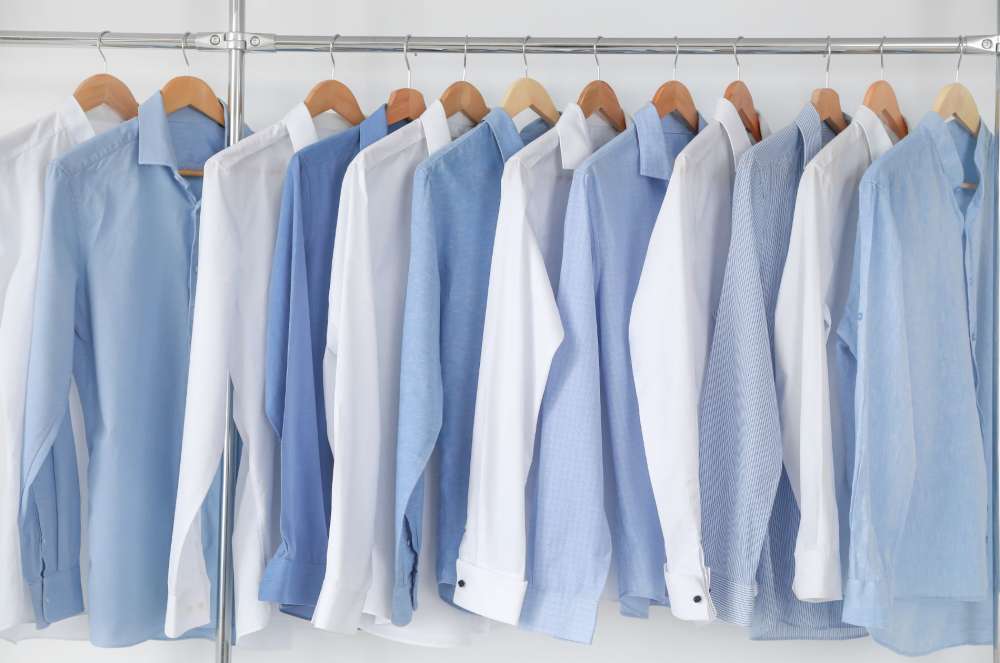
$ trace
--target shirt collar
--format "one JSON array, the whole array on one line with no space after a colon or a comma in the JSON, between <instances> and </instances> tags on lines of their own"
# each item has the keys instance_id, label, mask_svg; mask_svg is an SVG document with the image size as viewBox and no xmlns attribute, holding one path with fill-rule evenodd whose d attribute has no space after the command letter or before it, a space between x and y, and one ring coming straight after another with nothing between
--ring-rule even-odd
<instances>
[{"instance_id":1,"label":"shirt collar","mask_svg":"<svg viewBox=\"0 0 1000 663\"><path fill-rule=\"evenodd\" d=\"M559 145L563 168L569 170L575 169L589 156L593 153L593 144L586 118L581 108L576 103L570 103L565 108L555 126L559 139Z\"/></svg>"},{"instance_id":2,"label":"shirt collar","mask_svg":"<svg viewBox=\"0 0 1000 663\"><path fill-rule=\"evenodd\" d=\"M727 98L720 98L717 104L714 119L720 123L728 136L734 157L734 163L738 161L740 156L753 145L751 136L744 125L737 109ZM762 124L762 134L764 133Z\"/></svg>"},{"instance_id":3,"label":"shirt collar","mask_svg":"<svg viewBox=\"0 0 1000 663\"><path fill-rule=\"evenodd\" d=\"M60 123L77 144L84 142L95 136L95 131L91 122L75 97L70 96L60 107L57 112Z\"/></svg>"},{"instance_id":4,"label":"shirt collar","mask_svg":"<svg viewBox=\"0 0 1000 663\"><path fill-rule=\"evenodd\" d=\"M804 159L803 164L808 163L819 151L823 145L822 122L818 113L812 103L807 103L795 119L795 123L798 128L803 140Z\"/></svg>"},{"instance_id":5,"label":"shirt collar","mask_svg":"<svg viewBox=\"0 0 1000 663\"><path fill-rule=\"evenodd\" d=\"M514 154L524 147L524 143L513 121L506 111L501 108L493 108L483 120L491 130L501 153L502 158L505 162Z\"/></svg>"},{"instance_id":6,"label":"shirt collar","mask_svg":"<svg viewBox=\"0 0 1000 663\"><path fill-rule=\"evenodd\" d=\"M426 108L419 118L422 125L429 155L432 154L451 142L452 138L448 120L443 106L440 100L436 100Z\"/></svg>"},{"instance_id":7,"label":"shirt collar","mask_svg":"<svg viewBox=\"0 0 1000 663\"><path fill-rule=\"evenodd\" d=\"M293 151L298 151L310 145L319 139L314 120L304 102L298 102L286 115L283 120L293 147Z\"/></svg>"},{"instance_id":8,"label":"shirt collar","mask_svg":"<svg viewBox=\"0 0 1000 663\"><path fill-rule=\"evenodd\" d=\"M138 162L142 165L159 165L176 168L176 160L161 93L157 91L140 105L138 112Z\"/></svg>"},{"instance_id":9,"label":"shirt collar","mask_svg":"<svg viewBox=\"0 0 1000 663\"><path fill-rule=\"evenodd\" d=\"M679 133L683 131L690 133L681 120L675 119L671 113L661 119L653 103L647 103L632 116L638 140L640 174L647 177L668 180L672 172L673 161L670 157L664 135L665 130ZM706 125L700 113L698 119L699 131Z\"/></svg>"},{"instance_id":10,"label":"shirt collar","mask_svg":"<svg viewBox=\"0 0 1000 663\"><path fill-rule=\"evenodd\" d=\"M384 103L375 111L360 123L360 146L362 149L386 136L388 132L387 118L386 113L386 107Z\"/></svg>"},{"instance_id":11,"label":"shirt collar","mask_svg":"<svg viewBox=\"0 0 1000 663\"><path fill-rule=\"evenodd\" d=\"M899 139L888 131L881 119L870 109L862 104L855 113L852 122L856 122L862 131L868 146L871 161L875 161L888 151Z\"/></svg>"},{"instance_id":12,"label":"shirt collar","mask_svg":"<svg viewBox=\"0 0 1000 663\"><path fill-rule=\"evenodd\" d=\"M926 132L932 139L946 175L952 188L957 188L965 181L963 164L957 148L949 132L944 119L934 111L929 111L923 118L918 126L919 130ZM993 136L982 121L976 139L976 144L974 152L974 161L980 176L980 184L977 188L977 196L983 189L982 183L987 171L987 163Z\"/></svg>"}]
</instances>

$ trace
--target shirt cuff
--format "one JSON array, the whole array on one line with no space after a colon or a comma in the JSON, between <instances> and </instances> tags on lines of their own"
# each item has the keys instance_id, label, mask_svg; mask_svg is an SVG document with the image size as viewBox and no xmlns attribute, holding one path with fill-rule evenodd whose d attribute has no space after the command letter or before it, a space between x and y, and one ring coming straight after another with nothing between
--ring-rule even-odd
<instances>
[{"instance_id":1,"label":"shirt cuff","mask_svg":"<svg viewBox=\"0 0 1000 663\"><path fill-rule=\"evenodd\" d=\"M330 586L332 595L327 601L322 590L319 596L312 620L313 625L321 629L343 634L352 634L361 628L361 617L364 607L368 585L360 586L329 579L323 583Z\"/></svg>"},{"instance_id":2,"label":"shirt cuff","mask_svg":"<svg viewBox=\"0 0 1000 663\"><path fill-rule=\"evenodd\" d=\"M210 597L205 589L196 589L191 591L176 593L168 593L167 600L164 633L168 638L179 638L192 629L210 624L212 621Z\"/></svg>"},{"instance_id":3,"label":"shirt cuff","mask_svg":"<svg viewBox=\"0 0 1000 663\"><path fill-rule=\"evenodd\" d=\"M711 581L711 594L719 619L727 623L743 626L751 625L757 591L756 585L736 582L714 572Z\"/></svg>"},{"instance_id":4,"label":"shirt cuff","mask_svg":"<svg viewBox=\"0 0 1000 663\"><path fill-rule=\"evenodd\" d=\"M672 613L675 617L683 620L701 622L709 622L714 621L717 615L713 600L709 592L710 584L710 572L706 567L702 575L683 573L670 573L665 565L665 580Z\"/></svg>"},{"instance_id":5,"label":"shirt cuff","mask_svg":"<svg viewBox=\"0 0 1000 663\"><path fill-rule=\"evenodd\" d=\"M33 580L28 584L38 628L44 628L51 624L83 612L83 602L80 570L78 565L67 569L43 573L42 577Z\"/></svg>"},{"instance_id":6,"label":"shirt cuff","mask_svg":"<svg viewBox=\"0 0 1000 663\"><path fill-rule=\"evenodd\" d=\"M845 586L842 619L846 623L873 629L883 629L888 628L889 616L889 602L877 581L849 578Z\"/></svg>"},{"instance_id":7,"label":"shirt cuff","mask_svg":"<svg viewBox=\"0 0 1000 663\"><path fill-rule=\"evenodd\" d=\"M822 602L837 601L842 599L841 575L839 555L832 554L822 551L808 551L795 553L795 571L792 589L797 599L804 602Z\"/></svg>"},{"instance_id":8,"label":"shirt cuff","mask_svg":"<svg viewBox=\"0 0 1000 663\"><path fill-rule=\"evenodd\" d=\"M469 611L500 622L514 625L518 623L528 583L521 578L508 574L499 572L458 559L456 563L457 579L453 600L455 604Z\"/></svg>"},{"instance_id":9,"label":"shirt cuff","mask_svg":"<svg viewBox=\"0 0 1000 663\"><path fill-rule=\"evenodd\" d=\"M525 596L520 627L548 634L557 638L589 645L592 641L596 621L600 594L603 587L597 590L594 595L557 591L552 591L529 585Z\"/></svg>"},{"instance_id":10,"label":"shirt cuff","mask_svg":"<svg viewBox=\"0 0 1000 663\"><path fill-rule=\"evenodd\" d=\"M315 606L324 578L326 566L325 561L321 563L312 563L284 557L275 556L267 564L261 582L258 596L260 601L299 606Z\"/></svg>"}]
</instances>

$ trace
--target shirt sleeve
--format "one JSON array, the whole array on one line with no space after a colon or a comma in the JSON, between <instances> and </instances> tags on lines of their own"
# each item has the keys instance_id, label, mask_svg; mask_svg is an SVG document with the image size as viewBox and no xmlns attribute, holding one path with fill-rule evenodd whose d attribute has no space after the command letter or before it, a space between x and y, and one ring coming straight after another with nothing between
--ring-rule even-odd
<instances>
[{"instance_id":1,"label":"shirt sleeve","mask_svg":"<svg viewBox=\"0 0 1000 663\"><path fill-rule=\"evenodd\" d=\"M323 367L328 435L334 459L332 483L330 531L326 564L326 572L312 621L317 627L341 633L354 633L360 626L365 600L373 578L372 554L375 540L376 501L382 455L378 417L343 405L349 401L377 403L379 398L375 317L373 303L374 289L368 230L368 207L362 169L355 160L346 173L340 204L337 239L333 254L327 339Z\"/></svg>"},{"instance_id":2,"label":"shirt sleeve","mask_svg":"<svg viewBox=\"0 0 1000 663\"><path fill-rule=\"evenodd\" d=\"M211 622L211 584L203 551L200 512L217 471L223 449L226 430L226 401L230 380L230 349L233 343L235 311L235 240L229 228L232 201L225 200L222 178L227 175L210 159L205 168L201 217L198 245L198 278L194 305L187 389L177 493L169 562L165 632L168 637L178 637L188 630Z\"/></svg>"},{"instance_id":3,"label":"shirt sleeve","mask_svg":"<svg viewBox=\"0 0 1000 663\"><path fill-rule=\"evenodd\" d=\"M463 608L502 622L517 624L525 592L526 518L525 488L533 454L538 414L553 355L564 336L557 306L541 251L526 216L527 183L517 161L509 161L502 182L500 207L490 273L472 443L467 521L456 567L457 577L464 581L455 588L454 602Z\"/></svg>"},{"instance_id":4,"label":"shirt sleeve","mask_svg":"<svg viewBox=\"0 0 1000 663\"><path fill-rule=\"evenodd\" d=\"M564 231L563 252L557 301L565 336L554 357L541 408L538 449L536 455L536 510L531 555L530 580L521 616L521 625L568 640L589 643L593 636L598 605L607 578L611 557L611 537L604 504L604 455L596 297L598 277L591 217L594 211L589 191L590 179L585 171L576 171L571 189Z\"/></svg>"},{"instance_id":5,"label":"shirt sleeve","mask_svg":"<svg viewBox=\"0 0 1000 663\"><path fill-rule=\"evenodd\" d=\"M790 243L776 303L774 334L775 378L781 417L784 464L800 511L800 522L795 545L795 570L792 588L798 600L816 602L840 600L842 596L838 509L836 499L831 416L831 390L827 348L831 321L827 296L832 266L821 243L832 241L824 230L837 221L831 216L839 206L819 169L808 166L800 182L790 236Z\"/></svg>"},{"instance_id":6,"label":"shirt sleeve","mask_svg":"<svg viewBox=\"0 0 1000 663\"><path fill-rule=\"evenodd\" d=\"M676 161L661 210L653 230L632 309L629 333L632 366L647 462L666 550L665 578L672 612L677 618L695 621L712 621L717 613L709 592L710 579L701 544L701 512L699 488L699 454L698 409L709 335L712 270L693 256L705 254L702 244L712 236L701 225L688 200L691 174L682 155Z\"/></svg>"},{"instance_id":7,"label":"shirt sleeve","mask_svg":"<svg viewBox=\"0 0 1000 663\"><path fill-rule=\"evenodd\" d=\"M319 293L311 293L307 269L305 228L310 215L321 213L311 205L310 190L300 157L294 155L286 171L269 286L265 354L265 411L280 442L280 543L268 563L260 587L260 599L290 605L311 607L315 605L326 569L331 459L329 443L324 437L325 418L321 400L322 375L315 369L321 362L324 338L314 334L313 327L322 324L314 320L311 302ZM317 218L315 224L330 224L331 218Z\"/></svg>"},{"instance_id":8,"label":"shirt sleeve","mask_svg":"<svg viewBox=\"0 0 1000 663\"><path fill-rule=\"evenodd\" d=\"M81 255L79 236L80 210L71 176L54 164L49 170L45 187L45 215L41 241L30 353L27 373L23 449L22 453L21 534L23 571L30 591L38 625L43 626L82 612L83 604L80 574L81 496L68 403L75 345L90 337L80 315L79 278Z\"/></svg>"},{"instance_id":9,"label":"shirt sleeve","mask_svg":"<svg viewBox=\"0 0 1000 663\"><path fill-rule=\"evenodd\" d=\"M700 487L707 562L712 571L711 591L720 620L750 626L757 590L756 575L781 473L782 457L777 398L774 385L772 355L759 258L754 236L753 185L762 183L750 150L741 157L734 185L731 238L700 406Z\"/></svg>"}]
</instances>

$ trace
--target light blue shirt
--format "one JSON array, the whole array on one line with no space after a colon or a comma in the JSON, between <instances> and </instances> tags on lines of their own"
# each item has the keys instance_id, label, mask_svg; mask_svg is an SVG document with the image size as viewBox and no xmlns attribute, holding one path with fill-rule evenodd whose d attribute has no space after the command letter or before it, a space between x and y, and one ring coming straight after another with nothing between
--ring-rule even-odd
<instances>
[{"instance_id":1,"label":"light blue shirt","mask_svg":"<svg viewBox=\"0 0 1000 663\"><path fill-rule=\"evenodd\" d=\"M794 546L800 517L782 461L782 445L772 349L775 306L788 248L798 185L805 165L835 134L822 122L812 104L806 104L793 123L747 150L736 168L730 246L702 394L700 425L700 475L704 549L711 574L711 592L721 620L751 626L754 639L839 639L864 636L864 630L841 623L841 602L809 603L799 601L791 590L794 573Z\"/></svg>"},{"instance_id":2,"label":"light blue shirt","mask_svg":"<svg viewBox=\"0 0 1000 663\"><path fill-rule=\"evenodd\" d=\"M549 128L542 120L534 120L520 132L503 109L493 109L481 123L424 160L414 173L411 231L411 251L403 320L397 458L395 524L396 555L392 621L398 625L408 624L417 605L417 567L420 554L425 483L424 472L433 452L440 457L439 485L430 489L439 491L436 570L441 598L451 602L456 581L456 562L466 520L473 419L491 258L500 201L500 183L505 160Z\"/></svg>"},{"instance_id":3,"label":"light blue shirt","mask_svg":"<svg viewBox=\"0 0 1000 663\"><path fill-rule=\"evenodd\" d=\"M911 134L870 167L861 182L854 276L846 311L837 333L856 372L854 405L856 449L850 519L851 539L844 605L845 620L867 626L874 638L898 652L917 656L946 646L992 643L992 485L994 306L996 139L983 124L975 138L960 126L929 112Z\"/></svg>"},{"instance_id":4,"label":"light blue shirt","mask_svg":"<svg viewBox=\"0 0 1000 663\"><path fill-rule=\"evenodd\" d=\"M650 103L636 113L633 124L590 156L574 173L566 215L557 301L565 335L553 361L540 412L533 475L529 484L535 495L529 541L528 586L520 622L523 627L580 642L590 642L613 551L623 614L645 617L650 603L666 604L664 545L647 469L628 345L629 318L649 239L667 188L675 157L695 134L671 114L662 119Z\"/></svg>"},{"instance_id":5,"label":"light blue shirt","mask_svg":"<svg viewBox=\"0 0 1000 663\"><path fill-rule=\"evenodd\" d=\"M163 636L167 591L167 571L180 456L194 295L201 180L181 177L177 168L202 168L205 160L224 146L225 129L190 107L166 116L158 92L140 106L138 117L82 145L50 164L46 187L46 219L43 231L27 387L22 472L22 538L30 566L40 570L39 586L42 623L79 611L79 554L80 498L76 480L75 456L56 432L64 429L70 377L74 377L80 392L89 449L89 611L92 642L102 646L123 646ZM207 571L213 573L215 502L204 513ZM53 542L37 535L45 531L68 535L51 558ZM32 490L46 485L44 503Z\"/></svg>"},{"instance_id":6,"label":"light blue shirt","mask_svg":"<svg viewBox=\"0 0 1000 663\"><path fill-rule=\"evenodd\" d=\"M286 172L269 287L265 359L265 407L268 418L279 438L281 458L280 545L265 569L260 588L260 600L283 604L284 612L310 618L325 575L331 492L332 454L329 444L323 404L322 363L326 334L332 257L341 187L347 166L358 152L402 124L387 127L384 105L358 125L310 145L293 156Z\"/></svg>"}]
</instances>

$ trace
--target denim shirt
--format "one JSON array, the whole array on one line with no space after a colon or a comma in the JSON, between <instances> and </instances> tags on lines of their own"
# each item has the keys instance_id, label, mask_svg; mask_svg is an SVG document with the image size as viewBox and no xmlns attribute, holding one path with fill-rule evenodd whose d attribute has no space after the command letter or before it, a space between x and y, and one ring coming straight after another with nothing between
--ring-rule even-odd
<instances>
[{"instance_id":1,"label":"denim shirt","mask_svg":"<svg viewBox=\"0 0 1000 663\"><path fill-rule=\"evenodd\" d=\"M491 258L500 199L500 183L505 160L549 128L543 120L535 120L518 133L512 119L501 109L493 109L481 123L428 158L414 174L410 262L404 311L401 361L395 516L396 562L392 621L399 626L408 623L416 606L416 574L421 545L424 473L433 452L440 455L439 485L429 488L438 492L440 508L437 538L437 578L441 597L451 602L457 577L455 568L465 524L475 398Z\"/></svg>"},{"instance_id":2,"label":"denim shirt","mask_svg":"<svg viewBox=\"0 0 1000 663\"><path fill-rule=\"evenodd\" d=\"M283 604L283 612L310 618L325 575L331 489L332 455L328 439L323 403L322 362L326 335L331 266L341 186L348 165L358 152L402 124L387 127L385 105L357 125L303 148L292 157L286 173L269 287L265 366L265 405L267 416L279 438L281 459L280 502L280 543L265 570L260 589L260 600Z\"/></svg>"},{"instance_id":3,"label":"denim shirt","mask_svg":"<svg viewBox=\"0 0 1000 663\"><path fill-rule=\"evenodd\" d=\"M71 375L79 388L90 454L89 513L89 612L92 642L101 646L123 646L163 636L167 594L168 561L179 468L195 285L201 180L181 176L178 168L198 168L224 145L225 129L189 107L167 116L158 92L140 106L138 117L76 148L51 164L46 185L46 222L43 232L27 385L22 472L22 540L28 564L42 566L35 599L40 624L81 611L79 566L80 498L75 472L75 453L57 433L62 428ZM215 534L206 532L206 564L211 575ZM214 523L217 509L206 509L205 523Z\"/></svg>"},{"instance_id":4,"label":"denim shirt","mask_svg":"<svg viewBox=\"0 0 1000 663\"><path fill-rule=\"evenodd\" d=\"M854 399L855 461L850 519L851 539L844 604L844 620L866 626L877 641L903 654L920 655L946 646L992 643L992 484L993 404L996 139L983 124L974 138L961 125L929 112L911 134L868 169L861 183L854 273L846 311L838 331L848 368L856 371Z\"/></svg>"}]
</instances>

